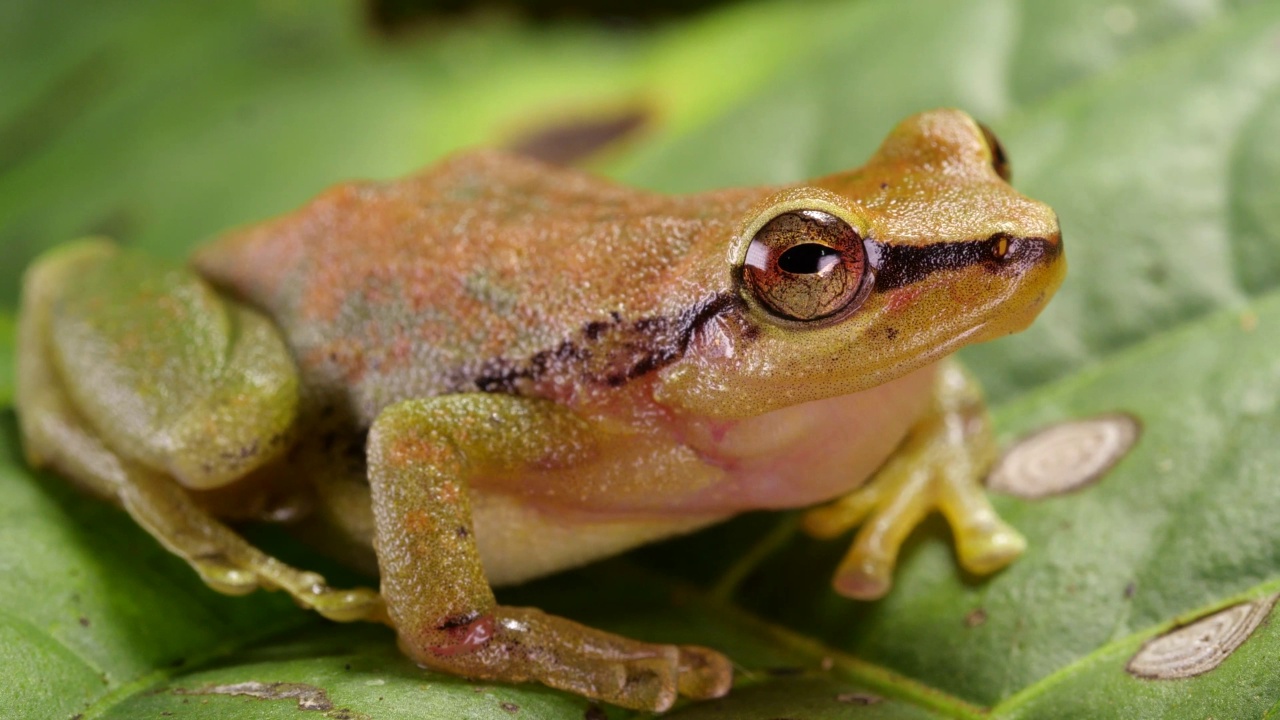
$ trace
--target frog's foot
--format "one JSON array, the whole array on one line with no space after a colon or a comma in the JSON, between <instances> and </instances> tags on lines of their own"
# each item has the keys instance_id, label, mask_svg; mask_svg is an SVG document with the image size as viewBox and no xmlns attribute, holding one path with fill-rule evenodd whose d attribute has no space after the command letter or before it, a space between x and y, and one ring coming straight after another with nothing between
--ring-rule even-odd
<instances>
[{"instance_id":1,"label":"frog's foot","mask_svg":"<svg viewBox=\"0 0 1280 720\"><path fill-rule=\"evenodd\" d=\"M945 466L915 465L909 458L895 458L869 484L830 505L810 511L804 518L804 529L815 537L831 538L861 524L853 545L836 571L834 586L843 595L859 599L874 599L884 596L890 588L898 553L905 539L931 510L940 510L953 529L960 564L968 571L986 575L1007 566L1025 550L1024 538L995 513L974 475L953 472Z\"/></svg>"},{"instance_id":2,"label":"frog's foot","mask_svg":"<svg viewBox=\"0 0 1280 720\"><path fill-rule=\"evenodd\" d=\"M718 698L729 691L733 670L725 656L703 647L650 644L604 632L531 608L495 606L492 613L445 629L439 626L417 635L401 633L401 643L406 653L427 667L473 678L510 682L533 681L631 709L660 712L669 709L680 695L696 699ZM428 646L421 643L428 637L434 638Z\"/></svg>"},{"instance_id":3,"label":"frog's foot","mask_svg":"<svg viewBox=\"0 0 1280 720\"><path fill-rule=\"evenodd\" d=\"M132 517L172 552L186 560L209 586L226 594L241 595L259 588L285 591L302 607L315 611L332 620L345 622L360 620L383 621L386 613L381 597L371 588L338 589L330 587L323 576L291 566L261 551L196 504L185 489L169 478L139 469L132 469L119 491L119 499Z\"/></svg>"},{"instance_id":4,"label":"frog's foot","mask_svg":"<svg viewBox=\"0 0 1280 720\"><path fill-rule=\"evenodd\" d=\"M809 511L803 519L803 528L814 537L833 538L861 524L853 545L837 569L833 584L839 593L856 599L882 598L890 588L898 553L907 536L933 509L941 512L953 530L958 559L963 569L976 574L989 574L1006 566L1023 552L1027 544L1020 533L996 515L979 481L996 452L987 417L973 382L954 364L942 368L935 397L935 411L921 421L901 447L868 484L829 505Z\"/></svg>"},{"instance_id":5,"label":"frog's foot","mask_svg":"<svg viewBox=\"0 0 1280 720\"><path fill-rule=\"evenodd\" d=\"M61 394L53 388L46 395L39 421L25 424L27 446L35 448L42 465L48 465L119 502L135 521L170 551L187 562L211 588L227 594L241 595L259 588L284 590L301 606L338 621L367 620L385 622L385 607L379 594L370 588L332 589L321 575L290 566L256 548L197 504L188 492L171 478L126 461L105 448L59 400Z\"/></svg>"},{"instance_id":6,"label":"frog's foot","mask_svg":"<svg viewBox=\"0 0 1280 720\"><path fill-rule=\"evenodd\" d=\"M628 708L659 712L670 708L680 694L703 699L727 693L733 677L728 659L708 649L646 643L598 630L533 609L498 605L484 573L472 521L469 482L478 475L516 476L554 461L559 469L594 459L598 430L570 410L547 401L478 392L405 401L382 411L368 435L369 480L383 597L404 651L424 666L470 677L511 682L534 681Z\"/></svg>"}]
</instances>

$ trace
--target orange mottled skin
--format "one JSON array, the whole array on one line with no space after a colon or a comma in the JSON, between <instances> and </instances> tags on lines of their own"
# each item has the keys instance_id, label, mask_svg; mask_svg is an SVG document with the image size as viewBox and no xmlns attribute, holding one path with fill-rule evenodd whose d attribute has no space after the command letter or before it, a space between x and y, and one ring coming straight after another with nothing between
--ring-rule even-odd
<instances>
[{"instance_id":1,"label":"orange mottled skin","mask_svg":"<svg viewBox=\"0 0 1280 720\"><path fill-rule=\"evenodd\" d=\"M582 378L624 370L635 355L627 342L661 342L663 338L637 336L630 324L646 318L675 318L723 291L723 247L706 240L732 234L741 215L771 192L767 188L723 191L700 196L670 197L621 187L580 172L496 152L478 152L455 157L419 175L389 183L350 183L331 189L294 214L226 236L196 254L196 267L218 285L268 311L282 328L295 353L304 382L318 395L349 408L355 421L367 427L383 407L400 400L475 389L500 361L522 363L569 340L605 355L574 363L552 359L552 370L539 379L518 378L511 389L523 395L546 397L577 407L593 405L598 383ZM592 324L618 341L589 342L586 337Z\"/></svg>"}]
</instances>

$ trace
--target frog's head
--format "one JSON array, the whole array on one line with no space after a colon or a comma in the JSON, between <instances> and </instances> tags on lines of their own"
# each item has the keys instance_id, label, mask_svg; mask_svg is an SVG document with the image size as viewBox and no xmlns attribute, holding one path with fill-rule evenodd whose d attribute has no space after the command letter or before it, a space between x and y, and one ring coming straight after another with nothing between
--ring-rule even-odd
<instances>
[{"instance_id":1,"label":"frog's head","mask_svg":"<svg viewBox=\"0 0 1280 720\"><path fill-rule=\"evenodd\" d=\"M1024 329L1045 305L1063 278L1066 268L1056 214L1047 206L1018 194L1008 183L1009 171L1003 150L991 133L961 111L938 110L910 117L894 129L865 167L782 190L759 203L743 217L724 260L725 287L740 300L738 320L702 330L684 359L664 369L661 396L672 404L705 415L728 417L751 415L792 404L860 391L892 380L967 345Z\"/></svg>"}]
</instances>

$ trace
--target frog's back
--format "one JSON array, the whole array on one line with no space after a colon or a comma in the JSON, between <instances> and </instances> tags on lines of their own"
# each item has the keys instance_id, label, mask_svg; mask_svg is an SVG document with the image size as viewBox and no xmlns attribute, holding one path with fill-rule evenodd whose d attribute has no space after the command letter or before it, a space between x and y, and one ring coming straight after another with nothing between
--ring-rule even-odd
<instances>
[{"instance_id":1,"label":"frog's back","mask_svg":"<svg viewBox=\"0 0 1280 720\"><path fill-rule=\"evenodd\" d=\"M574 342L641 326L646 342L677 343L680 319L715 299L696 277L708 263L698 256L698 238L709 232L724 237L730 223L764 191L724 191L711 196L673 197L629 189L583 173L496 152L475 152L454 157L422 173L399 181L347 183L333 188L292 214L224 236L199 252L194 261L198 270L220 287L266 311L282 329L311 397L344 404L364 425L382 408L401 399L475 390L545 394L547 384L535 376L558 358L584 355ZM653 363L643 358L613 358L604 364ZM601 374L628 372L626 367L600 367ZM562 387L576 380L553 377Z\"/></svg>"}]
</instances>

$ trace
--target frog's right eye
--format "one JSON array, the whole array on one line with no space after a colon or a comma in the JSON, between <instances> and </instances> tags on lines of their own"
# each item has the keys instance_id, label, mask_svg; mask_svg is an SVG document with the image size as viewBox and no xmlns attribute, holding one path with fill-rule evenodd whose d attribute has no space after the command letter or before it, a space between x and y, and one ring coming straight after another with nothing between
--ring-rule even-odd
<instances>
[{"instance_id":1,"label":"frog's right eye","mask_svg":"<svg viewBox=\"0 0 1280 720\"><path fill-rule=\"evenodd\" d=\"M854 228L833 214L818 210L796 210L777 215L757 231L747 251L743 269L743 282L755 299L773 314L786 320L807 321L826 319L855 309L866 274L866 257L862 239Z\"/></svg>"},{"instance_id":2,"label":"frog's right eye","mask_svg":"<svg viewBox=\"0 0 1280 720\"><path fill-rule=\"evenodd\" d=\"M993 168L999 177L1007 182L1011 182L1011 169L1006 152L999 140L990 128L982 123L977 123L986 144L991 154Z\"/></svg>"}]
</instances>

